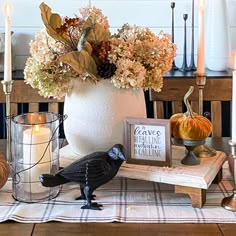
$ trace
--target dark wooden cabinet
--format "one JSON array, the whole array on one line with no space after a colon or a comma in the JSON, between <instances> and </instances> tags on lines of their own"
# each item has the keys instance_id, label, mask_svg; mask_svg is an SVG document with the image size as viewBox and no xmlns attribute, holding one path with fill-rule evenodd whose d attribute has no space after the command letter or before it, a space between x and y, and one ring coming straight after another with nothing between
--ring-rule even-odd
<instances>
[{"instance_id":1,"label":"dark wooden cabinet","mask_svg":"<svg viewBox=\"0 0 236 236\"><path fill-rule=\"evenodd\" d=\"M214 123L212 128L215 128L215 132L213 134L217 137L222 136L227 137L231 135L231 111L232 89L232 70L222 72L218 72L206 70L206 83L203 92L203 114L210 119ZM160 118L169 118L172 114L180 112L185 112L186 109L182 101L185 94L188 90L190 86L194 86L195 88L193 93L190 97L192 107L194 111L198 113L199 103L199 90L196 84L196 78L194 72L188 72L184 73L179 71L175 71L167 74L164 78L164 82L163 87L161 92L155 92L151 90L149 92L149 107L154 107L153 113L153 117Z\"/></svg>"}]
</instances>

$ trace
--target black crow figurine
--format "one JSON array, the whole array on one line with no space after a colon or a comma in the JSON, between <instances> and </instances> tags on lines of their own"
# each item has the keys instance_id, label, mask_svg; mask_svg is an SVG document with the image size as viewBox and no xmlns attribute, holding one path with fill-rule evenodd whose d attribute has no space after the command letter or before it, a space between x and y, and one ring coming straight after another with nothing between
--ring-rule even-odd
<instances>
[{"instance_id":1,"label":"black crow figurine","mask_svg":"<svg viewBox=\"0 0 236 236\"><path fill-rule=\"evenodd\" d=\"M44 174L40 176L40 180L43 186L48 187L53 187L64 184L70 182L76 182L80 184L81 195L75 200L80 200L84 199L87 200L87 204L81 207L83 209L88 209L101 210L101 205L95 202L92 203L91 200L94 200L95 195L92 194L95 189L108 182L116 175L123 161L126 159L124 153L124 147L120 144L116 144L110 149L106 152L95 152L88 155L72 163L66 167L60 170L56 175Z\"/></svg>"}]
</instances>

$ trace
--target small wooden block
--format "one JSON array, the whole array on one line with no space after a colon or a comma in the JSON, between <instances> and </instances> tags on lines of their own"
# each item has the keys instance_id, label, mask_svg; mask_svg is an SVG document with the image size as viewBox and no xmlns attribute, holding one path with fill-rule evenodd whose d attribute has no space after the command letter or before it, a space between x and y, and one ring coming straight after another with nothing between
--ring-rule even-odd
<instances>
[{"instance_id":1,"label":"small wooden block","mask_svg":"<svg viewBox=\"0 0 236 236\"><path fill-rule=\"evenodd\" d=\"M206 201L206 189L205 189L190 187L175 185L175 193L181 193L188 194L190 196L192 203L192 207L195 208L202 208Z\"/></svg>"},{"instance_id":2,"label":"small wooden block","mask_svg":"<svg viewBox=\"0 0 236 236\"><path fill-rule=\"evenodd\" d=\"M216 178L217 183L221 180L222 166L226 158L225 153L221 152L217 152L216 156L209 158L201 158L201 164L194 166L188 166L181 164L181 159L185 154L185 149L181 147L172 147L172 167L162 167L143 165L137 165L133 164L123 163L117 175L117 176L130 178L142 180L152 181L161 183L165 183L174 185L178 185L202 189L208 189L214 179Z\"/></svg>"}]
</instances>

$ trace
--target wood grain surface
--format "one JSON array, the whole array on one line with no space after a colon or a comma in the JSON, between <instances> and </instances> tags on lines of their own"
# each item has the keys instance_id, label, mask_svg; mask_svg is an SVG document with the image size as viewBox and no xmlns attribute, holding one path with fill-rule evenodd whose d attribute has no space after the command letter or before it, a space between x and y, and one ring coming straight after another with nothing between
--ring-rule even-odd
<instances>
[{"instance_id":1,"label":"wood grain surface","mask_svg":"<svg viewBox=\"0 0 236 236\"><path fill-rule=\"evenodd\" d=\"M83 236L119 236L117 235L126 236L150 236L148 235L165 236L171 235L178 236L235 236L236 230L236 224L162 224L154 223L150 224L130 223L70 223L52 222L41 224L26 224L10 222L0 224L0 236L48 236L52 235L63 236L72 236L76 235Z\"/></svg>"}]
</instances>

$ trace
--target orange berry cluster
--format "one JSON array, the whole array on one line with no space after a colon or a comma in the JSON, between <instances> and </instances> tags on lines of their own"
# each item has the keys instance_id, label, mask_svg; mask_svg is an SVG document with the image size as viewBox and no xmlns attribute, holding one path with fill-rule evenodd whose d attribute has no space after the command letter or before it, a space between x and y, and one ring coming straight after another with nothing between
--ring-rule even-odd
<instances>
[{"instance_id":1,"label":"orange berry cluster","mask_svg":"<svg viewBox=\"0 0 236 236\"><path fill-rule=\"evenodd\" d=\"M56 29L57 33L60 34L67 33L70 29L72 27L78 27L80 19L78 17L74 18L72 18L66 17L65 19L65 23L59 28Z\"/></svg>"},{"instance_id":2,"label":"orange berry cluster","mask_svg":"<svg viewBox=\"0 0 236 236\"><path fill-rule=\"evenodd\" d=\"M101 61L105 61L107 59L108 53L111 48L110 43L109 41L101 41L101 43L99 44L92 44L92 46L94 54L98 56L98 57Z\"/></svg>"}]
</instances>

